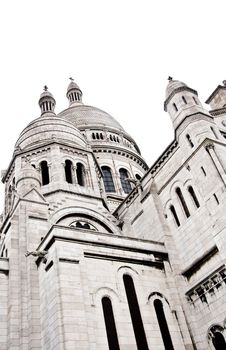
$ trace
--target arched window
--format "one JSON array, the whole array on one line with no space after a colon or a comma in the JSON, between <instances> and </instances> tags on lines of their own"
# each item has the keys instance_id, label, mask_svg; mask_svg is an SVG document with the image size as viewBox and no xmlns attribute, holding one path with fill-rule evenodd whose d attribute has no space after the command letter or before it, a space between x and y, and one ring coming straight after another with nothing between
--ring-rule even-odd
<instances>
[{"instance_id":1,"label":"arched window","mask_svg":"<svg viewBox=\"0 0 226 350\"><path fill-rule=\"evenodd\" d=\"M138 174L135 175L135 176L137 180L141 180L141 176Z\"/></svg>"},{"instance_id":2,"label":"arched window","mask_svg":"<svg viewBox=\"0 0 226 350\"><path fill-rule=\"evenodd\" d=\"M179 187L176 189L176 193L180 201L184 211L187 218L190 217L190 213L187 206L182 193Z\"/></svg>"},{"instance_id":3,"label":"arched window","mask_svg":"<svg viewBox=\"0 0 226 350\"><path fill-rule=\"evenodd\" d=\"M42 161L40 164L41 171L42 185L45 185L49 184L49 170L47 161Z\"/></svg>"},{"instance_id":4,"label":"arched window","mask_svg":"<svg viewBox=\"0 0 226 350\"><path fill-rule=\"evenodd\" d=\"M109 167L105 166L104 165L101 169L103 174L103 179L106 192L115 192L115 188L112 176L111 169Z\"/></svg>"},{"instance_id":5,"label":"arched window","mask_svg":"<svg viewBox=\"0 0 226 350\"><path fill-rule=\"evenodd\" d=\"M188 188L188 192L189 192L197 208L201 207L200 206L198 199L197 199L196 195L192 186L189 186Z\"/></svg>"},{"instance_id":6,"label":"arched window","mask_svg":"<svg viewBox=\"0 0 226 350\"><path fill-rule=\"evenodd\" d=\"M154 302L154 306L158 322L162 338L164 344L165 350L174 350L173 343L172 345L172 340L170 334L165 316L165 315L162 302L158 299L157 298Z\"/></svg>"},{"instance_id":7,"label":"arched window","mask_svg":"<svg viewBox=\"0 0 226 350\"><path fill-rule=\"evenodd\" d=\"M111 300L107 297L103 297L102 300L102 305L105 323L106 330L108 342L109 350L120 350L119 345L116 327L113 311Z\"/></svg>"},{"instance_id":8,"label":"arched window","mask_svg":"<svg viewBox=\"0 0 226 350\"><path fill-rule=\"evenodd\" d=\"M194 145L189 134L187 134L186 137L190 146L191 146L193 149Z\"/></svg>"},{"instance_id":9,"label":"arched window","mask_svg":"<svg viewBox=\"0 0 226 350\"><path fill-rule=\"evenodd\" d=\"M73 183L72 170L72 162L70 160L66 160L65 163L65 177L67 182L72 184Z\"/></svg>"},{"instance_id":10,"label":"arched window","mask_svg":"<svg viewBox=\"0 0 226 350\"><path fill-rule=\"evenodd\" d=\"M171 208L169 208L173 216L178 227L180 226L180 222L177 215L175 208L172 204L170 207Z\"/></svg>"},{"instance_id":11,"label":"arched window","mask_svg":"<svg viewBox=\"0 0 226 350\"><path fill-rule=\"evenodd\" d=\"M76 171L77 181L80 186L85 186L84 172L84 168L83 164L79 163L77 163Z\"/></svg>"},{"instance_id":12,"label":"arched window","mask_svg":"<svg viewBox=\"0 0 226 350\"><path fill-rule=\"evenodd\" d=\"M127 170L122 168L119 171L121 184L124 192L127 194L131 192L132 189L131 186L130 182L128 180L129 176Z\"/></svg>"},{"instance_id":13,"label":"arched window","mask_svg":"<svg viewBox=\"0 0 226 350\"><path fill-rule=\"evenodd\" d=\"M96 139L95 134L96 133L92 133L92 139Z\"/></svg>"},{"instance_id":14,"label":"arched window","mask_svg":"<svg viewBox=\"0 0 226 350\"><path fill-rule=\"evenodd\" d=\"M133 327L137 346L138 350L148 350L148 346L146 337L142 320L139 306L133 281L133 280L130 275L125 274L123 277L124 284L130 313Z\"/></svg>"},{"instance_id":15,"label":"arched window","mask_svg":"<svg viewBox=\"0 0 226 350\"><path fill-rule=\"evenodd\" d=\"M182 99L185 104L187 104L187 102L184 96L182 96Z\"/></svg>"},{"instance_id":16,"label":"arched window","mask_svg":"<svg viewBox=\"0 0 226 350\"><path fill-rule=\"evenodd\" d=\"M11 208L12 202L12 187L10 184L8 191L8 207Z\"/></svg>"},{"instance_id":17,"label":"arched window","mask_svg":"<svg viewBox=\"0 0 226 350\"><path fill-rule=\"evenodd\" d=\"M226 349L226 344L223 334L219 332L215 332L214 335L213 339L212 337L212 342L214 346L215 349L217 350L221 350Z\"/></svg>"},{"instance_id":18,"label":"arched window","mask_svg":"<svg viewBox=\"0 0 226 350\"><path fill-rule=\"evenodd\" d=\"M175 103L173 103L173 104L174 109L177 113L178 109Z\"/></svg>"}]
</instances>

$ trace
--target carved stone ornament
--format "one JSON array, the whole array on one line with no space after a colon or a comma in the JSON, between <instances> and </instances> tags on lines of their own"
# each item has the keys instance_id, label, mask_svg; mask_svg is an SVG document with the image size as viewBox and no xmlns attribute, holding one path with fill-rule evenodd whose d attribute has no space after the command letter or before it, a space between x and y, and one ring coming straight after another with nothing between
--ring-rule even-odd
<instances>
[{"instance_id":1,"label":"carved stone ornament","mask_svg":"<svg viewBox=\"0 0 226 350\"><path fill-rule=\"evenodd\" d=\"M206 148L207 151L212 150L210 149L214 150L214 145L212 143L208 143L210 144L207 144L205 148Z\"/></svg>"}]
</instances>

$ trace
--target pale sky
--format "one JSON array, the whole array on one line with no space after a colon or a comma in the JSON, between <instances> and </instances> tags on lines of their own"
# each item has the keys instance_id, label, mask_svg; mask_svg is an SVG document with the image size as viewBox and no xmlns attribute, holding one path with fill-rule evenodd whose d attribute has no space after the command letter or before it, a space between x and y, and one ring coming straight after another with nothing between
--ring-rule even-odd
<instances>
[{"instance_id":1,"label":"pale sky","mask_svg":"<svg viewBox=\"0 0 226 350\"><path fill-rule=\"evenodd\" d=\"M38 99L46 83L56 99L56 113L69 106L65 95L70 75L83 90L83 103L101 108L116 118L129 134L136 140L147 163L151 165L173 139L174 135L169 115L163 111L163 106L168 76L181 80L199 92L200 99L203 103L211 93L226 77L225 21L226 5L225 1L177 0L79 0L65 0L61 1L45 0L13 0L0 2L0 33L1 39L0 76L1 115L0 146L1 150L0 169L6 169L11 159L15 142L23 128L33 119L40 115ZM3 185L0 185L0 209L3 202Z\"/></svg>"}]
</instances>

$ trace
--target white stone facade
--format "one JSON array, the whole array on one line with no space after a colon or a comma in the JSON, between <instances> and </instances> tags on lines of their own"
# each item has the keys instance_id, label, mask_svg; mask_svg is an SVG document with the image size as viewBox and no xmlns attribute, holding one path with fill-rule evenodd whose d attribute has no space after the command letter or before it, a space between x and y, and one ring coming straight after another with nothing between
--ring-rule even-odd
<instances>
[{"instance_id":1,"label":"white stone facade","mask_svg":"<svg viewBox=\"0 0 226 350\"><path fill-rule=\"evenodd\" d=\"M169 112L175 129L175 139L149 170L136 143L113 117L99 109L82 104L82 90L72 80L67 91L70 106L56 116L54 111L55 100L46 87L39 100L41 116L29 124L19 136L11 162L2 179L5 185L5 203L1 229L0 268L0 350L64 350L119 350L183 350L226 349L226 221L225 217L226 191L226 85L219 85L207 101L213 110L209 112L203 109L196 92L185 84L171 79L166 90L165 110Z\"/></svg>"}]
</instances>

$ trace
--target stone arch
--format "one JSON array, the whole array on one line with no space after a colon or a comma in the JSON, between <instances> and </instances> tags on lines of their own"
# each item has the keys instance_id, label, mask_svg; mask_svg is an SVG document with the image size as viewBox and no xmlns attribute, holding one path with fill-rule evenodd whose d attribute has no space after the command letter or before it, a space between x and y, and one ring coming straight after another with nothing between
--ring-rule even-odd
<instances>
[{"instance_id":1,"label":"stone arch","mask_svg":"<svg viewBox=\"0 0 226 350\"><path fill-rule=\"evenodd\" d=\"M60 209L53 214L51 218L51 222L52 224L56 224L64 218L68 216L79 215L81 215L91 217L95 220L96 220L104 226L105 226L107 230L109 233L113 233L120 234L119 230L113 223L108 220L103 216L97 212L91 209L87 209L82 207L74 206L69 207Z\"/></svg>"},{"instance_id":2,"label":"stone arch","mask_svg":"<svg viewBox=\"0 0 226 350\"><path fill-rule=\"evenodd\" d=\"M113 301L119 302L121 301L119 296L116 291L109 287L98 287L92 294L91 292L92 301L92 305L95 306L97 305L100 300L104 297L108 297Z\"/></svg>"},{"instance_id":3,"label":"stone arch","mask_svg":"<svg viewBox=\"0 0 226 350\"><path fill-rule=\"evenodd\" d=\"M161 293L157 291L153 291L155 292L151 292L148 297L148 302L147 302L148 304L154 300L157 299L164 300L168 305L170 308L170 304L167 298Z\"/></svg>"}]
</instances>

